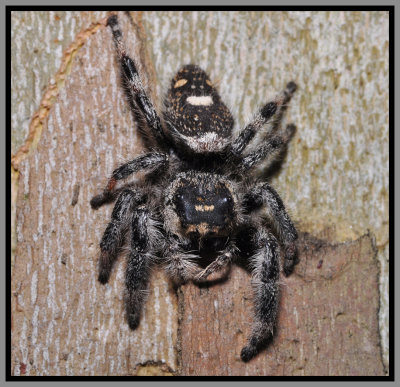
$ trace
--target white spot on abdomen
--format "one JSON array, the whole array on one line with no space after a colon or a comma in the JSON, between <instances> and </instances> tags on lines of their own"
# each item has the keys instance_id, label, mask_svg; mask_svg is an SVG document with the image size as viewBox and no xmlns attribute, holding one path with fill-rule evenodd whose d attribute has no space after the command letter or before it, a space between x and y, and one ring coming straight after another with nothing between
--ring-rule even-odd
<instances>
[{"instance_id":1,"label":"white spot on abdomen","mask_svg":"<svg viewBox=\"0 0 400 387\"><path fill-rule=\"evenodd\" d=\"M192 105L201 106L208 106L214 103L211 96L191 96L187 98L187 102Z\"/></svg>"}]
</instances>

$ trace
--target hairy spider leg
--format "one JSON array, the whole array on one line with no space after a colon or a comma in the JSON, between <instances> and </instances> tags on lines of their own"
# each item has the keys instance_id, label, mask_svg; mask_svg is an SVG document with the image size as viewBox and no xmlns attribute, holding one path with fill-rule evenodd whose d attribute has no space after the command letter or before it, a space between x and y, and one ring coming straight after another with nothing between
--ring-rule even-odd
<instances>
[{"instance_id":1,"label":"hairy spider leg","mask_svg":"<svg viewBox=\"0 0 400 387\"><path fill-rule=\"evenodd\" d=\"M111 178L110 178L106 187L102 193L92 198L90 203L93 209L97 209L104 204L111 201L115 196L115 192L122 188L117 186L118 181L126 178L132 174L144 170L150 172L167 165L168 163L168 157L165 153L152 152L140 156L120 166L113 171Z\"/></svg>"},{"instance_id":2,"label":"hairy spider leg","mask_svg":"<svg viewBox=\"0 0 400 387\"><path fill-rule=\"evenodd\" d=\"M241 359L246 362L252 359L272 338L273 332L275 325L279 301L279 288L278 284L279 274L279 244L275 237L270 233L265 230L258 232L255 236L255 244L260 247L250 259L250 263L252 268L252 281L254 290L255 314L253 328L247 344L241 351Z\"/></svg>"},{"instance_id":3,"label":"hairy spider leg","mask_svg":"<svg viewBox=\"0 0 400 387\"><path fill-rule=\"evenodd\" d=\"M130 189L126 189L120 194L112 212L111 220L107 226L102 238L100 245L101 252L99 262L99 275L98 280L104 284L108 282L113 264L117 257L119 250L124 242L124 238L129 225L131 210L140 200L142 196L139 192Z\"/></svg>"},{"instance_id":4,"label":"hairy spider leg","mask_svg":"<svg viewBox=\"0 0 400 387\"><path fill-rule=\"evenodd\" d=\"M287 109L289 105L289 103L297 89L297 86L295 82L291 81L286 86L282 93L282 102L274 118L273 124L271 130L266 133L267 137L271 135L272 135L280 128L283 116Z\"/></svg>"},{"instance_id":5,"label":"hairy spider leg","mask_svg":"<svg viewBox=\"0 0 400 387\"><path fill-rule=\"evenodd\" d=\"M133 173L137 172L141 170L153 170L165 165L168 161L168 157L165 153L151 152L138 157L122 165L113 171L111 179L115 181L119 180L124 179Z\"/></svg>"},{"instance_id":6,"label":"hairy spider leg","mask_svg":"<svg viewBox=\"0 0 400 387\"><path fill-rule=\"evenodd\" d=\"M122 33L118 22L118 18L116 15L112 15L108 18L107 25L111 28L119 62L120 62L122 72L128 87L129 96L142 113L153 136L161 148L164 148L168 142L168 140L164 133L160 119L151 100L146 94L135 63L127 54L122 38Z\"/></svg>"},{"instance_id":7,"label":"hairy spider leg","mask_svg":"<svg viewBox=\"0 0 400 387\"><path fill-rule=\"evenodd\" d=\"M267 183L259 183L245 195L244 204L247 212L251 212L262 207L268 217L273 221L273 225L276 229L283 244L284 248L284 260L283 267L285 275L289 275L293 270L294 267L298 262L297 248L295 242L297 240L298 236L296 229L285 209L283 202L279 195L273 187Z\"/></svg>"},{"instance_id":8,"label":"hairy spider leg","mask_svg":"<svg viewBox=\"0 0 400 387\"><path fill-rule=\"evenodd\" d=\"M168 275L176 285L179 285L185 283L190 280L194 279L195 275L198 274L201 268L196 262L200 257L195 253L186 251L179 240L170 235L166 242L167 244L164 252L165 270Z\"/></svg>"},{"instance_id":9,"label":"hairy spider leg","mask_svg":"<svg viewBox=\"0 0 400 387\"><path fill-rule=\"evenodd\" d=\"M232 240L230 241L227 246L215 260L209 264L206 268L196 275L195 280L200 281L207 279L210 275L214 273L222 270L230 265L233 259L237 252L237 248Z\"/></svg>"},{"instance_id":10,"label":"hairy spider leg","mask_svg":"<svg viewBox=\"0 0 400 387\"><path fill-rule=\"evenodd\" d=\"M263 106L255 115L251 122L244 128L233 142L231 146L231 153L238 158L243 152L255 135L263 126L267 124L272 117L276 115L275 123L271 132L272 132L279 126L283 116L284 111L287 109L287 105L298 86L293 82L289 82L286 86L285 90L273 101L270 102ZM265 137L269 137L269 133L267 133Z\"/></svg>"},{"instance_id":11,"label":"hairy spider leg","mask_svg":"<svg viewBox=\"0 0 400 387\"><path fill-rule=\"evenodd\" d=\"M125 282L126 288L125 301L128 324L131 329L135 329L139 325L142 309L146 298L152 260L150 253L151 249L156 243L156 237L159 233L148 209L142 206L134 210L131 226L131 231L130 252L126 272Z\"/></svg>"},{"instance_id":12,"label":"hairy spider leg","mask_svg":"<svg viewBox=\"0 0 400 387\"><path fill-rule=\"evenodd\" d=\"M289 124L284 132L280 135L276 135L272 137L266 139L264 144L260 146L254 151L243 157L239 163L238 168L243 172L257 165L261 162L268 158L270 163L277 158L281 153L293 136L296 130L296 126L293 124Z\"/></svg>"},{"instance_id":13,"label":"hairy spider leg","mask_svg":"<svg viewBox=\"0 0 400 387\"><path fill-rule=\"evenodd\" d=\"M239 169L243 172L255 166L268 157L272 158L278 154L284 144L283 138L280 136L275 136L272 138L267 140L266 143L257 148L255 151L247 155L243 158L239 164Z\"/></svg>"}]
</instances>

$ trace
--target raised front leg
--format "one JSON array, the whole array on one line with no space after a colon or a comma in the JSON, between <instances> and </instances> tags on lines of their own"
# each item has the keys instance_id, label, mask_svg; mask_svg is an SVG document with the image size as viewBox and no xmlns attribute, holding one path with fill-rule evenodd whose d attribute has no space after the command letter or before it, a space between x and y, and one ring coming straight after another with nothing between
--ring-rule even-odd
<instances>
[{"instance_id":1,"label":"raised front leg","mask_svg":"<svg viewBox=\"0 0 400 387\"><path fill-rule=\"evenodd\" d=\"M161 121L150 99L146 94L135 63L127 54L122 38L122 33L116 15L112 15L108 19L107 23L111 28L118 58L121 65L121 69L127 86L129 95L132 100L140 110L144 117L150 130L152 135L156 140L160 147L164 147L167 140L162 128Z\"/></svg>"}]
</instances>

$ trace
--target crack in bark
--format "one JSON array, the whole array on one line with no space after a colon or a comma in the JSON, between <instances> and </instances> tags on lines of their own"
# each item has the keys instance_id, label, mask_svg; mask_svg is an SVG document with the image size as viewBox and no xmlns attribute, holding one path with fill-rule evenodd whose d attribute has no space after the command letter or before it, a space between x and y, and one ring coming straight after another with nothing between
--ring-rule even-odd
<instances>
[{"instance_id":1,"label":"crack in bark","mask_svg":"<svg viewBox=\"0 0 400 387\"><path fill-rule=\"evenodd\" d=\"M71 70L72 62L75 55L88 39L102 27L106 26L107 17L100 20L100 21L93 23L87 28L78 33L76 38L64 52L61 62L60 68L54 76L55 82L48 85L38 109L33 115L30 123L28 135L24 143L11 158L12 167L15 171L19 171L19 165L36 147L41 137L44 122L45 122L53 105L56 101L62 87L64 87L66 77L68 76Z\"/></svg>"}]
</instances>

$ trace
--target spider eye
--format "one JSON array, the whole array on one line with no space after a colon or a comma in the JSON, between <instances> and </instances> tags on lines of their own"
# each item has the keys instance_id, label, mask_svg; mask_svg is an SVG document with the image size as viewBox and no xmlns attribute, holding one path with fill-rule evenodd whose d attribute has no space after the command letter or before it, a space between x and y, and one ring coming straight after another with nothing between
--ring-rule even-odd
<instances>
[{"instance_id":1,"label":"spider eye","mask_svg":"<svg viewBox=\"0 0 400 387\"><path fill-rule=\"evenodd\" d=\"M228 196L229 197L225 197L222 199L223 203L232 203L233 200L232 197Z\"/></svg>"}]
</instances>

